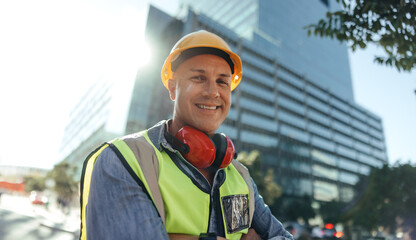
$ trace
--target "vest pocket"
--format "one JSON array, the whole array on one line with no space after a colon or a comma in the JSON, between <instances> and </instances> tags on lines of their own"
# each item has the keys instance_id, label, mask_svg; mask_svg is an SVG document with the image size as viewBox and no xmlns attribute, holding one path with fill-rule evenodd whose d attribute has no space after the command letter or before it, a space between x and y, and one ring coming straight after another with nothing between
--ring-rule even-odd
<instances>
[{"instance_id":1,"label":"vest pocket","mask_svg":"<svg viewBox=\"0 0 416 240\"><path fill-rule=\"evenodd\" d=\"M248 198L248 194L241 194L239 195L234 195L226 196L221 198L222 202L223 212L225 220L226 230L228 234L231 234L247 228L249 227L249 217Z\"/></svg>"}]
</instances>

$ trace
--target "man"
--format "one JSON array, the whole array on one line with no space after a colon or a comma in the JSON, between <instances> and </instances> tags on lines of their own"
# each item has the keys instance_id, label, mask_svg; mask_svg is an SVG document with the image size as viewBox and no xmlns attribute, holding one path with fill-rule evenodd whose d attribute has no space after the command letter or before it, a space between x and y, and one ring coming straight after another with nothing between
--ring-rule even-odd
<instances>
[{"instance_id":1,"label":"man","mask_svg":"<svg viewBox=\"0 0 416 240\"><path fill-rule=\"evenodd\" d=\"M97 149L85 160L81 185L82 227L80 239L141 239L261 239L293 239L265 205L247 171L240 163L233 161L234 147L230 139L216 132L227 116L231 105L231 92L241 81L242 71L241 60L219 36L205 31L199 31L184 36L173 48L162 69L162 80L174 103L173 119L163 121L145 131L114 140Z\"/></svg>"}]
</instances>

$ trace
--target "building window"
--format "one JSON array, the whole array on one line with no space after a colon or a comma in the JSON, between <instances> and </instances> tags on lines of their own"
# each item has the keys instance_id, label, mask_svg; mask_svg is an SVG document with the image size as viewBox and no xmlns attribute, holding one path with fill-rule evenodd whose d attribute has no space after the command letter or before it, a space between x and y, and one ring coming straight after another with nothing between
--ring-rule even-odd
<instances>
[{"instance_id":1,"label":"building window","mask_svg":"<svg viewBox=\"0 0 416 240\"><path fill-rule=\"evenodd\" d=\"M336 166L336 158L334 155L324 152L320 151L316 149L312 149L311 152L312 159L315 161L327 164L332 166Z\"/></svg>"},{"instance_id":2,"label":"building window","mask_svg":"<svg viewBox=\"0 0 416 240\"><path fill-rule=\"evenodd\" d=\"M349 173L342 171L341 170L339 177L339 181L349 184L354 185L359 181L359 177L357 175Z\"/></svg>"},{"instance_id":3,"label":"building window","mask_svg":"<svg viewBox=\"0 0 416 240\"><path fill-rule=\"evenodd\" d=\"M253 126L259 128L267 130L267 131L276 132L278 131L278 127L277 122L258 116L244 112L243 112L241 116L241 122L245 124Z\"/></svg>"},{"instance_id":4,"label":"building window","mask_svg":"<svg viewBox=\"0 0 416 240\"><path fill-rule=\"evenodd\" d=\"M263 134L261 134L246 130L242 130L241 133L241 140L244 142L262 146L263 147L276 147L278 143L278 142L277 138L268 136Z\"/></svg>"},{"instance_id":5,"label":"building window","mask_svg":"<svg viewBox=\"0 0 416 240\"><path fill-rule=\"evenodd\" d=\"M277 73L278 78L291 84L295 86L300 89L303 88L304 82L301 80L295 77L291 74L286 72L287 71L279 70Z\"/></svg>"},{"instance_id":6,"label":"building window","mask_svg":"<svg viewBox=\"0 0 416 240\"><path fill-rule=\"evenodd\" d=\"M278 119L287 123L290 124L294 125L300 128L304 129L306 128L306 124L305 120L298 116L294 114L292 114L284 110L280 110L278 113Z\"/></svg>"},{"instance_id":7,"label":"building window","mask_svg":"<svg viewBox=\"0 0 416 240\"><path fill-rule=\"evenodd\" d=\"M275 98L274 92L271 91L261 87L254 85L247 81L244 81L241 85L241 90L257 97L261 98L270 102L274 102Z\"/></svg>"},{"instance_id":8,"label":"building window","mask_svg":"<svg viewBox=\"0 0 416 240\"><path fill-rule=\"evenodd\" d=\"M313 96L318 98L325 102L327 102L329 97L327 93L322 90L311 85L307 85L306 88L306 92L307 92Z\"/></svg>"},{"instance_id":9,"label":"building window","mask_svg":"<svg viewBox=\"0 0 416 240\"><path fill-rule=\"evenodd\" d=\"M331 138L331 131L327 128L323 127L318 124L317 124L310 122L308 126L309 131L315 134L325 137L329 139Z\"/></svg>"},{"instance_id":10,"label":"building window","mask_svg":"<svg viewBox=\"0 0 416 240\"><path fill-rule=\"evenodd\" d=\"M295 101L281 95L278 96L278 101L279 105L280 105L292 111L296 112L301 115L304 115L305 113L305 107L301 104Z\"/></svg>"},{"instance_id":11,"label":"building window","mask_svg":"<svg viewBox=\"0 0 416 240\"><path fill-rule=\"evenodd\" d=\"M335 150L335 143L332 142L323 138L319 137L314 135L313 137L312 135L311 143L312 145L322 149L332 152L336 151Z\"/></svg>"},{"instance_id":12,"label":"building window","mask_svg":"<svg viewBox=\"0 0 416 240\"><path fill-rule=\"evenodd\" d=\"M314 110L310 109L309 109L307 113L308 118L313 120L321 124L328 125L329 127L330 123L330 118L329 118L323 114L320 113Z\"/></svg>"},{"instance_id":13,"label":"building window","mask_svg":"<svg viewBox=\"0 0 416 240\"><path fill-rule=\"evenodd\" d=\"M304 98L304 96L303 92L300 91L282 82L278 82L277 86L278 90L284 94L285 94L299 101L303 102Z\"/></svg>"},{"instance_id":14,"label":"building window","mask_svg":"<svg viewBox=\"0 0 416 240\"><path fill-rule=\"evenodd\" d=\"M337 181L339 177L338 170L331 168L330 168L315 164L313 164L312 167L313 175L316 176L329 179L332 180Z\"/></svg>"},{"instance_id":15,"label":"building window","mask_svg":"<svg viewBox=\"0 0 416 240\"><path fill-rule=\"evenodd\" d=\"M293 138L303 142L308 142L309 138L309 134L303 131L299 130L298 129L285 124L281 124L280 133L291 138Z\"/></svg>"},{"instance_id":16,"label":"building window","mask_svg":"<svg viewBox=\"0 0 416 240\"><path fill-rule=\"evenodd\" d=\"M240 101L240 105L241 107L264 115L267 116L274 118L275 116L275 109L273 106L262 104L262 103L245 98L241 98Z\"/></svg>"},{"instance_id":17,"label":"building window","mask_svg":"<svg viewBox=\"0 0 416 240\"><path fill-rule=\"evenodd\" d=\"M314 182L313 180L314 195L314 199L328 202L334 200L338 200L339 198L338 188L337 188L336 184L331 183L317 180L315 180Z\"/></svg>"}]
</instances>

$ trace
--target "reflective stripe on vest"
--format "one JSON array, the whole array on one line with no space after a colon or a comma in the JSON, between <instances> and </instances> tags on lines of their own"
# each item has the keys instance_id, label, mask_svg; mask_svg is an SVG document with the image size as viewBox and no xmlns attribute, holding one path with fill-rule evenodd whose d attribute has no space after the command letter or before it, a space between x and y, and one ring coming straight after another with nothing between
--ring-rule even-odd
<instances>
[{"instance_id":1,"label":"reflective stripe on vest","mask_svg":"<svg viewBox=\"0 0 416 240\"><path fill-rule=\"evenodd\" d=\"M86 218L85 214L86 212L86 208L88 201L92 172L95 161L101 152L107 147L108 147L108 144L104 144L98 148L90 154L89 155L84 162L81 176L80 187L81 187L80 191L81 195L80 197L81 215L81 231L80 238L81 240L85 240L87 239L86 228Z\"/></svg>"},{"instance_id":2,"label":"reflective stripe on vest","mask_svg":"<svg viewBox=\"0 0 416 240\"><path fill-rule=\"evenodd\" d=\"M81 184L81 239L86 239L86 227L85 212L88 199L92 171L95 161L104 148L110 146L116 153L128 171L142 187L152 200L166 228L168 233L178 233L196 235L207 232L209 223L210 193L205 193L195 186L187 176L179 170L165 151L160 152L151 142L146 131L138 134L134 134L114 140L110 143L104 145L89 155L84 163ZM225 234L227 239L239 239L242 233L246 233L250 225L254 210L254 201L252 185L247 169L238 162L233 161L233 164L226 168L226 180L220 188L221 204L223 214ZM247 223L247 219L234 215L227 214L225 208L233 207L237 209L248 203L249 207L248 218L248 226L241 226ZM248 196L248 200L244 200L244 196Z\"/></svg>"}]
</instances>

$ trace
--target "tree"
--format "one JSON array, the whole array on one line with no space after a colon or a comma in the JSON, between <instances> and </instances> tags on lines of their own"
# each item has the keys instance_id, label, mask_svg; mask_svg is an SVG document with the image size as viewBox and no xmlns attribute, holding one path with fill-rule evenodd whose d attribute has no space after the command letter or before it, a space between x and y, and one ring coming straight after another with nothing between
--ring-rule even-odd
<instances>
[{"instance_id":1,"label":"tree","mask_svg":"<svg viewBox=\"0 0 416 240\"><path fill-rule=\"evenodd\" d=\"M244 164L249 170L250 174L257 186L259 194L262 196L266 204L270 206L273 205L276 199L280 197L282 192L280 186L277 185L274 180L274 174L273 169L267 169L265 177L261 168L261 156L259 151L255 150L249 153L245 152L239 153L237 160Z\"/></svg>"},{"instance_id":2,"label":"tree","mask_svg":"<svg viewBox=\"0 0 416 240\"><path fill-rule=\"evenodd\" d=\"M318 23L307 26L309 36L312 33L321 37L326 37L335 38L341 42L347 42L354 52L357 47L364 49L369 43L373 43L382 47L387 55L383 57L376 56L374 61L384 65L394 66L399 70L409 71L416 66L416 0L335 0L342 3L342 10L331 12L327 12L326 19L321 19Z\"/></svg>"},{"instance_id":3,"label":"tree","mask_svg":"<svg viewBox=\"0 0 416 240\"><path fill-rule=\"evenodd\" d=\"M344 218L344 221L352 220L354 224L360 226L369 231L374 230L381 226L393 233L400 227L405 232L410 232L412 239L416 239L416 229L413 227L416 220L416 188L413 186L416 181L416 167L409 164L397 164L392 167L385 165L380 169L373 169L370 175L366 190L358 202Z\"/></svg>"},{"instance_id":4,"label":"tree","mask_svg":"<svg viewBox=\"0 0 416 240\"><path fill-rule=\"evenodd\" d=\"M23 177L25 185L25 190L26 192L37 191L42 191L46 189L45 183L45 179L43 176L31 175L27 175Z\"/></svg>"},{"instance_id":5,"label":"tree","mask_svg":"<svg viewBox=\"0 0 416 240\"><path fill-rule=\"evenodd\" d=\"M308 223L308 220L315 217L315 212L313 208L312 207L312 198L307 195L302 196L302 197L294 199L290 199L284 207L283 210L283 214L285 219L291 221L297 221L298 219L302 219L304 223Z\"/></svg>"},{"instance_id":6,"label":"tree","mask_svg":"<svg viewBox=\"0 0 416 240\"><path fill-rule=\"evenodd\" d=\"M76 171L76 167L71 166L70 164L65 162L58 163L60 164L55 165L53 169L49 172L47 176L52 179L53 179L55 183L54 185L54 189L56 193L57 193L59 197L67 199L71 199L78 190L78 185L77 181L74 180L73 177L74 176Z\"/></svg>"},{"instance_id":7,"label":"tree","mask_svg":"<svg viewBox=\"0 0 416 240\"><path fill-rule=\"evenodd\" d=\"M342 217L345 213L343 211L346 205L345 203L338 201L332 200L334 201L326 202L321 202L319 211L322 218L325 223L338 223L343 221Z\"/></svg>"},{"instance_id":8,"label":"tree","mask_svg":"<svg viewBox=\"0 0 416 240\"><path fill-rule=\"evenodd\" d=\"M300 218L307 222L307 220L314 217L315 213L311 205L312 200L309 196L297 197L288 197L284 199L282 197L282 189L274 180L274 173L273 169L267 169L265 175L261 166L262 160L260 152L256 150L249 152L239 152L237 160L244 164L249 170L250 174L257 186L259 193L263 198L265 202L270 208L273 214L282 219L295 221Z\"/></svg>"}]
</instances>

